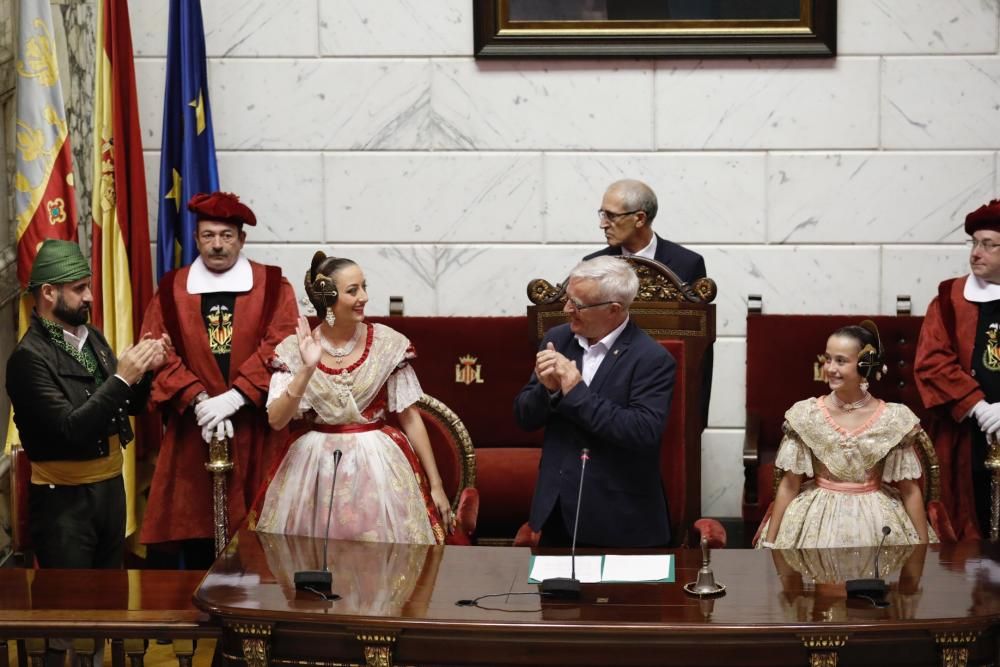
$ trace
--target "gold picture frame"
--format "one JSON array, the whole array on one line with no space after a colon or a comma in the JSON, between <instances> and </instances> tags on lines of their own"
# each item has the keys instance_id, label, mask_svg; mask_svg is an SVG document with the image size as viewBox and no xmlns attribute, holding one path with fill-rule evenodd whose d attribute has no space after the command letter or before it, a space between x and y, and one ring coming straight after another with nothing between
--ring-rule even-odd
<instances>
[{"instance_id":1,"label":"gold picture frame","mask_svg":"<svg viewBox=\"0 0 1000 667\"><path fill-rule=\"evenodd\" d=\"M836 55L836 0L473 0L474 50L476 58L574 57L584 58L657 57L769 57L774 56L831 57Z\"/></svg>"}]
</instances>

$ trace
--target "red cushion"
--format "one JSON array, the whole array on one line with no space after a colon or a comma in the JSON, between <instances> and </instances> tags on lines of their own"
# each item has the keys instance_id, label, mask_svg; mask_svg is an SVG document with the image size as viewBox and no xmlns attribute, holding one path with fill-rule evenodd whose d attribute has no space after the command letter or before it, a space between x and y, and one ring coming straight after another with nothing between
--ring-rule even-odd
<instances>
[{"instance_id":1,"label":"red cushion","mask_svg":"<svg viewBox=\"0 0 1000 667\"><path fill-rule=\"evenodd\" d=\"M709 548L724 548L727 543L727 534L725 528L719 521L709 518L702 518L694 522L694 528L699 535L699 544L702 539L707 539Z\"/></svg>"}]
</instances>

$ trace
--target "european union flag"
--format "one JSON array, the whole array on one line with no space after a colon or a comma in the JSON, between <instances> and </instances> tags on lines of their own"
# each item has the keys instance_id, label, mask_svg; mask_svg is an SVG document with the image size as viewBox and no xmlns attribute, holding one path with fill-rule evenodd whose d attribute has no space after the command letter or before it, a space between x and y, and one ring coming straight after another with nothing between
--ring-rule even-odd
<instances>
[{"instance_id":1,"label":"european union flag","mask_svg":"<svg viewBox=\"0 0 1000 667\"><path fill-rule=\"evenodd\" d=\"M200 0L171 0L170 6L160 174L157 249L157 280L172 269L190 264L197 254L194 238L196 227L195 215L187 210L186 204L194 194L217 191L219 184L207 80L204 33Z\"/></svg>"}]
</instances>

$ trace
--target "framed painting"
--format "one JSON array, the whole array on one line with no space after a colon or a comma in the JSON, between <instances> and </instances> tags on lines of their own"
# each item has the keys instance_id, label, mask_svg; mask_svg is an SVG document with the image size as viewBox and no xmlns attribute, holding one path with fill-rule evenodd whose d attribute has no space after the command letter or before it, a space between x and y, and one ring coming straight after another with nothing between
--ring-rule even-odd
<instances>
[{"instance_id":1,"label":"framed painting","mask_svg":"<svg viewBox=\"0 0 1000 667\"><path fill-rule=\"evenodd\" d=\"M788 56L833 57L836 53L836 0L474 0L475 54L477 58L569 57L703 57Z\"/></svg>"}]
</instances>

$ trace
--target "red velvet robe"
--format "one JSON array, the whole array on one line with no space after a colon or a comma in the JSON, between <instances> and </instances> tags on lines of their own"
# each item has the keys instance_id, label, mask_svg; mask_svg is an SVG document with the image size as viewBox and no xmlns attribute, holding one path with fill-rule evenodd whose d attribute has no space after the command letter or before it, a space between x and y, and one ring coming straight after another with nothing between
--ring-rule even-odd
<instances>
[{"instance_id":1,"label":"red velvet robe","mask_svg":"<svg viewBox=\"0 0 1000 667\"><path fill-rule=\"evenodd\" d=\"M299 311L292 288L275 267L270 267L270 280L281 279L271 312L265 312L265 281L269 267L252 261L253 289L236 296L229 378L225 380L209 347L208 335L202 315L200 295L191 295L186 290L188 266L165 276L143 320L142 331L157 336L172 329L164 319L174 311L183 340L174 342L185 358L173 353L154 378L149 404L162 413L166 428L157 461L140 539L147 544L196 538L211 538L214 534L212 514L212 479L204 467L208 451L190 403L202 390L212 397L235 387L250 401L233 416L234 438L229 451L235 466L228 475L229 528L232 533L240 526L275 453L287 437L287 432L271 430L264 407L271 377L270 364L275 346L294 331ZM164 306L166 280L174 279L173 294L176 310ZM263 337L258 337L262 321L266 325Z\"/></svg>"},{"instance_id":2,"label":"red velvet robe","mask_svg":"<svg viewBox=\"0 0 1000 667\"><path fill-rule=\"evenodd\" d=\"M979 315L978 304L967 301L963 294L966 281L964 277L941 282L939 294L950 295L951 312L945 312L940 295L931 302L922 326L918 342L914 370L916 385L926 408L936 410L938 417L926 429L933 441L939 461L941 480L941 495L959 539L976 539L981 536L975 517L975 507L971 473L971 436L968 422L963 418L978 401L986 399L984 393L970 371ZM948 330L954 327L954 335Z\"/></svg>"}]
</instances>

